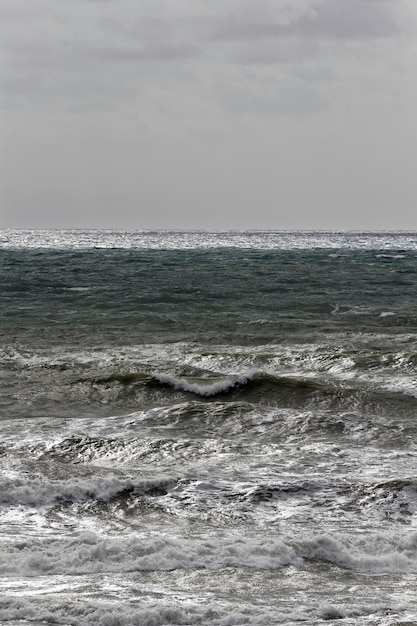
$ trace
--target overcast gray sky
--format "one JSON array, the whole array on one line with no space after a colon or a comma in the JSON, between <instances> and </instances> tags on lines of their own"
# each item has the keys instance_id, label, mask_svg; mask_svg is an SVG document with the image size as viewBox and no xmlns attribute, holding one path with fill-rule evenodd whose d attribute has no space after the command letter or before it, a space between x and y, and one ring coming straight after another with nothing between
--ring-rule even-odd
<instances>
[{"instance_id":1,"label":"overcast gray sky","mask_svg":"<svg viewBox=\"0 0 417 626\"><path fill-rule=\"evenodd\" d=\"M0 132L1 227L70 227L113 228L417 229L417 0L0 0L1 105Z\"/></svg>"}]
</instances>

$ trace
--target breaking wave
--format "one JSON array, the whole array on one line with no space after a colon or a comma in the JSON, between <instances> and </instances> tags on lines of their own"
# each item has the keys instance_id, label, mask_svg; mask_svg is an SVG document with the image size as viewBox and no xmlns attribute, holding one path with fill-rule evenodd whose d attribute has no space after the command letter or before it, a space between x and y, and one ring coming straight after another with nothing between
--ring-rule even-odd
<instances>
[{"instance_id":1,"label":"breaking wave","mask_svg":"<svg viewBox=\"0 0 417 626\"><path fill-rule=\"evenodd\" d=\"M153 571L167 571L179 569L218 569L240 567L255 569L278 569L291 565L299 567L310 561L335 565L342 568L367 573L417 573L417 532L402 534L368 534L362 537L322 534L293 539L288 536L267 536L262 538L232 534L222 537L216 535L200 537L176 536L157 533L133 534L123 537L104 537L90 531L84 531L72 537L33 539L30 544L24 539L10 543L0 555L0 567L3 575L35 576L42 574L79 574L106 572Z\"/></svg>"},{"instance_id":2,"label":"breaking wave","mask_svg":"<svg viewBox=\"0 0 417 626\"><path fill-rule=\"evenodd\" d=\"M48 507L58 504L64 504L85 503L91 501L98 503L114 503L124 501L129 497L159 496L167 493L167 489L175 483L172 479L166 478L139 481L126 478L119 478L115 476L106 476L101 474L94 477L71 477L61 480L56 480L43 476L37 476L30 479L24 475L13 480L3 479L0 483L1 494L0 499L0 507Z\"/></svg>"},{"instance_id":3,"label":"breaking wave","mask_svg":"<svg viewBox=\"0 0 417 626\"><path fill-rule=\"evenodd\" d=\"M251 372L232 378L228 378L212 383L191 383L184 379L174 377L170 375L162 373L155 373L153 378L160 383L171 387L177 390L183 391L195 394L202 397L211 397L231 392L237 388L245 387L248 383L254 379L256 371Z\"/></svg>"}]
</instances>

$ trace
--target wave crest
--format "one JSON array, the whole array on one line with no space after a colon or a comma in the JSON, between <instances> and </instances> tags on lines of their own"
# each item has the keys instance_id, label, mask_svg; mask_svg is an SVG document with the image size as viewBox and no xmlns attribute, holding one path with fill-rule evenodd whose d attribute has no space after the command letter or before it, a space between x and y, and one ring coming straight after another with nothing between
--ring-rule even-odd
<instances>
[{"instance_id":1,"label":"wave crest","mask_svg":"<svg viewBox=\"0 0 417 626\"><path fill-rule=\"evenodd\" d=\"M170 386L177 390L193 393L202 397L212 397L221 394L227 393L239 387L243 387L254 378L257 370L253 370L245 374L232 378L227 378L208 384L203 384L195 382L191 383L185 379L177 378L165 373L155 373L153 377L159 383Z\"/></svg>"}]
</instances>

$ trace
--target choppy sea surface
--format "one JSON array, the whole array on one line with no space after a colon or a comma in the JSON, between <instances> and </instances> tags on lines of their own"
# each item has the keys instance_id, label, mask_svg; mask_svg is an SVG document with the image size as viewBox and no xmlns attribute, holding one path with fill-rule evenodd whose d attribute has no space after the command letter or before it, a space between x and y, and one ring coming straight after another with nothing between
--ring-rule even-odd
<instances>
[{"instance_id":1,"label":"choppy sea surface","mask_svg":"<svg viewBox=\"0 0 417 626\"><path fill-rule=\"evenodd\" d=\"M417 622L417 233L304 232L32 231L2 230L0 240L0 625L138 625L142 626L322 624L408 626Z\"/></svg>"}]
</instances>

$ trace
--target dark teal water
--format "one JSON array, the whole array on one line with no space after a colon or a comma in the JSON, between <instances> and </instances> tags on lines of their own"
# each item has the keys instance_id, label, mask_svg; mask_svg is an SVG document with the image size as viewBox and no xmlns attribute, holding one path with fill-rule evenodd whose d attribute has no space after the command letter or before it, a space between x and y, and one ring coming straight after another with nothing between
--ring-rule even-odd
<instances>
[{"instance_id":1,"label":"dark teal water","mask_svg":"<svg viewBox=\"0 0 417 626\"><path fill-rule=\"evenodd\" d=\"M0 414L2 430L0 446L0 624L271 624L294 623L397 624L417 621L414 598L417 570L417 336L417 235L413 233L154 233L4 231L0 253Z\"/></svg>"},{"instance_id":2,"label":"dark teal water","mask_svg":"<svg viewBox=\"0 0 417 626\"><path fill-rule=\"evenodd\" d=\"M22 332L33 342L35 332L45 337L45 341L89 342L93 344L190 341L256 344L260 342L308 340L310 333L318 335L336 332L414 332L417 323L415 300L417 281L415 269L416 253L403 254L394 250L392 255L380 250L350 251L337 255L330 250L237 250L135 250L45 251L5 250L1 252L0 286L2 297L1 323L3 331L19 338Z\"/></svg>"},{"instance_id":3,"label":"dark teal water","mask_svg":"<svg viewBox=\"0 0 417 626\"><path fill-rule=\"evenodd\" d=\"M417 276L415 251L346 250L336 253L331 249L277 250L230 248L188 250L126 250L122 249L70 250L1 250L0 288L2 303L0 318L6 367L2 370L7 389L3 395L4 410L27 415L31 411L25 393L27 385L36 385L35 396L39 402L43 388L47 396L62 384L68 410L68 384L72 382L71 393L85 376L86 363L77 364L76 350L102 357L104 350L115 350L109 362L91 357L89 380L137 384L152 375L148 365L144 366L135 352L133 362L122 350L139 351L142 345L162 345L153 367L162 371L166 370L163 354L167 346L182 346L182 351L191 353L198 345L201 353L213 351L218 353L207 373L202 367L188 369L180 356L174 367L169 363L167 374L203 376L237 374L253 369L278 377L283 373L310 378L338 367L354 379L381 377L385 388L416 395L413 372L416 356L415 348ZM237 357L228 368L215 368L217 362L228 358L221 351L239 351L239 346L246 352L241 365ZM15 397L21 383L24 406L20 409ZM324 392L335 384L330 374L322 383ZM307 393L302 383L297 390L301 397ZM23 368L19 368L19 358L15 354L23 357ZM399 402L404 404L404 397L397 393ZM117 348L123 356L117 361ZM52 413L62 411L53 405ZM47 401L44 410L49 413Z\"/></svg>"}]
</instances>

